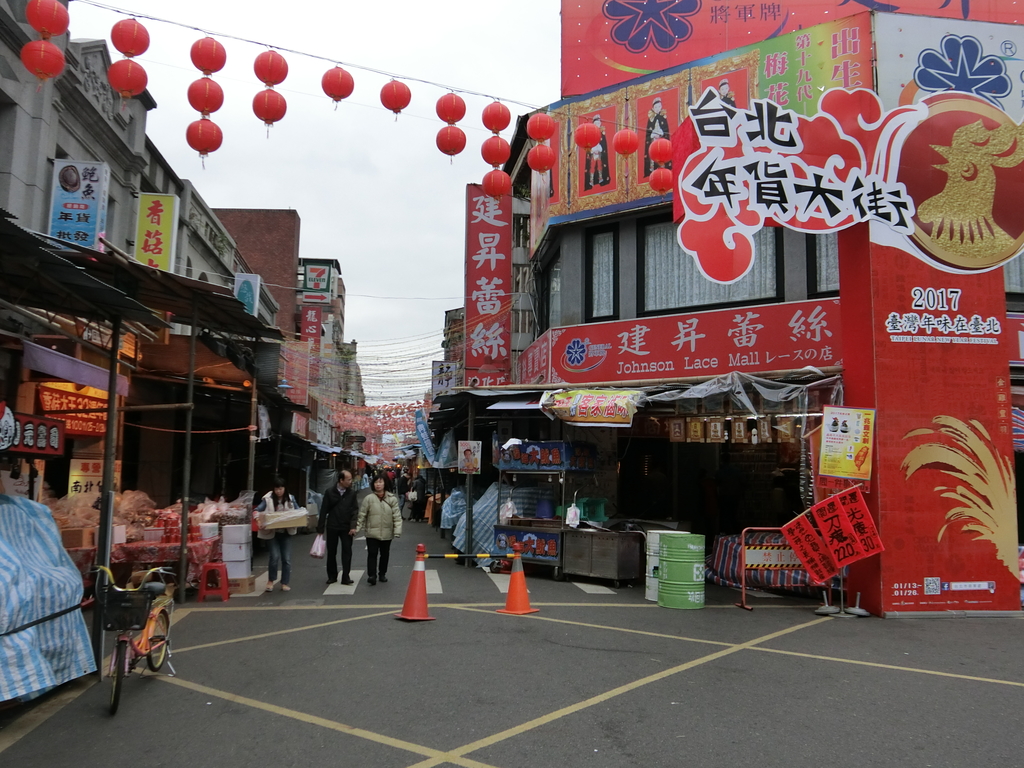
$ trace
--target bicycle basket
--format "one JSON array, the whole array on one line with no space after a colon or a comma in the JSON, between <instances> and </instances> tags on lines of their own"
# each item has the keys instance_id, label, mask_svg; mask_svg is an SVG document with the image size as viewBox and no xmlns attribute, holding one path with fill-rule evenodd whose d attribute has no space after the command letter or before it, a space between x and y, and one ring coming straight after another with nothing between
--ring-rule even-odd
<instances>
[{"instance_id":1,"label":"bicycle basket","mask_svg":"<svg viewBox=\"0 0 1024 768\"><path fill-rule=\"evenodd\" d=\"M108 631L122 631L142 629L145 625L153 598L149 592L144 590L122 591L108 588L100 593L102 599L104 622L104 629Z\"/></svg>"}]
</instances>

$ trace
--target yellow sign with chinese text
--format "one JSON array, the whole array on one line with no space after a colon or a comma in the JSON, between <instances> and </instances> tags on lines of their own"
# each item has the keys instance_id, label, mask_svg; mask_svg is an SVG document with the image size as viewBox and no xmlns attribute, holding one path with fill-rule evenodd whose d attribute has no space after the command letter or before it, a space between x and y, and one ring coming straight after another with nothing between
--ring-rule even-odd
<instances>
[{"instance_id":1,"label":"yellow sign with chinese text","mask_svg":"<svg viewBox=\"0 0 1024 768\"><path fill-rule=\"evenodd\" d=\"M630 425L642 395L639 391L629 390L561 390L544 393L541 400L541 409L563 421L585 426L607 426L626 427Z\"/></svg>"},{"instance_id":2,"label":"yellow sign with chinese text","mask_svg":"<svg viewBox=\"0 0 1024 768\"><path fill-rule=\"evenodd\" d=\"M821 431L821 440L819 474L823 476L839 477L865 481L870 479L872 470L873 441L875 409L860 409L832 406L825 406Z\"/></svg>"},{"instance_id":3,"label":"yellow sign with chinese text","mask_svg":"<svg viewBox=\"0 0 1024 768\"><path fill-rule=\"evenodd\" d=\"M135 259L147 265L166 271L172 271L177 232L179 199L176 195L140 194L135 239Z\"/></svg>"}]
</instances>

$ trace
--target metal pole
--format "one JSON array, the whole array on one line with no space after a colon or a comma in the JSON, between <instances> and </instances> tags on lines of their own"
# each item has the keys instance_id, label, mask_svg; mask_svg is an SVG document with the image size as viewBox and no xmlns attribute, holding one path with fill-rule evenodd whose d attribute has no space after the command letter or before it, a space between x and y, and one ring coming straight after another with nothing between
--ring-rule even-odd
<instances>
[{"instance_id":1,"label":"metal pole","mask_svg":"<svg viewBox=\"0 0 1024 768\"><path fill-rule=\"evenodd\" d=\"M178 571L178 593L177 600L181 603L185 602L188 561L189 504L191 477L193 408L189 408L185 413L184 460L182 482L181 515L181 535ZM198 317L198 297L193 292L192 301L192 311L189 346L189 363L186 400L189 405L194 405L195 364Z\"/></svg>"},{"instance_id":2,"label":"metal pole","mask_svg":"<svg viewBox=\"0 0 1024 768\"><path fill-rule=\"evenodd\" d=\"M465 553L471 553L473 549L473 475L469 473L466 477L467 515ZM475 413L475 401L473 395L469 395L468 412L467 440L473 440ZM474 567L475 563L472 558L468 557L464 560L466 567Z\"/></svg>"},{"instance_id":3,"label":"metal pole","mask_svg":"<svg viewBox=\"0 0 1024 768\"><path fill-rule=\"evenodd\" d=\"M252 378L252 387L250 409L250 425L247 478L247 484L246 489L254 492L254 479L256 446L258 439L258 396L255 372Z\"/></svg>"},{"instance_id":4,"label":"metal pole","mask_svg":"<svg viewBox=\"0 0 1024 768\"><path fill-rule=\"evenodd\" d=\"M117 394L118 366L121 326L120 316L113 319L107 393L107 417L104 439L104 463L102 483L103 501L99 524L96 563L109 568L114 498L115 494L114 487L117 431L118 427ZM102 667L104 631L103 624L104 620L102 602L97 599L93 615L92 640L94 656L97 668L102 676ZM98 595L106 583L106 575L102 571L97 574L93 587Z\"/></svg>"}]
</instances>

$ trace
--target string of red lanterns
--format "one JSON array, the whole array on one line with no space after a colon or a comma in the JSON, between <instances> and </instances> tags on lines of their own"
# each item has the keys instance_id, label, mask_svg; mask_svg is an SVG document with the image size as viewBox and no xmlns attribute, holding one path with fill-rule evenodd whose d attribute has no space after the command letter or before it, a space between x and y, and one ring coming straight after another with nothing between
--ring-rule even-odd
<instances>
[{"instance_id":1,"label":"string of red lanterns","mask_svg":"<svg viewBox=\"0 0 1024 768\"><path fill-rule=\"evenodd\" d=\"M51 37L63 35L67 31L69 23L69 16L66 8L55 0L30 0L25 8L26 18L30 26L40 34L41 39L31 41L23 46L20 55L21 60L26 69L42 82L56 77L64 70L65 60L62 50L50 41Z\"/></svg>"},{"instance_id":2,"label":"string of red lanterns","mask_svg":"<svg viewBox=\"0 0 1024 768\"><path fill-rule=\"evenodd\" d=\"M270 127L284 117L287 111L287 103L285 97L274 89L275 85L282 83L288 75L288 64L284 57L275 50L267 50L257 56L254 63L254 72L256 76L266 87L253 98L253 113L267 125L268 138Z\"/></svg>"},{"instance_id":3,"label":"string of red lanterns","mask_svg":"<svg viewBox=\"0 0 1024 768\"><path fill-rule=\"evenodd\" d=\"M550 146L549 141L557 131L557 122L546 112L537 112L528 119L526 129L528 137L538 143L527 153L527 163L532 170L541 173L547 172L553 168L557 157L554 149Z\"/></svg>"},{"instance_id":4,"label":"string of red lanterns","mask_svg":"<svg viewBox=\"0 0 1024 768\"><path fill-rule=\"evenodd\" d=\"M484 141L481 147L481 155L485 162L493 166L493 170L484 175L482 184L485 194L493 198L499 198L510 193L512 188L511 177L499 167L509 161L511 150L509 143L498 134L510 124L511 114L508 108L499 101L494 101L485 107L482 113L482 124L494 134Z\"/></svg>"},{"instance_id":5,"label":"string of red lanterns","mask_svg":"<svg viewBox=\"0 0 1024 768\"><path fill-rule=\"evenodd\" d=\"M205 165L205 158L209 153L218 150L223 141L223 133L219 126L210 119L210 115L222 107L224 99L223 88L211 78L212 74L221 70L226 65L226 50L220 42L210 37L205 37L192 44L190 51L190 60L204 76L190 85L187 94L190 105L201 114L201 118L191 123L186 130L186 140L190 147L199 153Z\"/></svg>"},{"instance_id":6,"label":"string of red lanterns","mask_svg":"<svg viewBox=\"0 0 1024 768\"><path fill-rule=\"evenodd\" d=\"M339 66L335 66L324 74L321 80L321 87L325 94L333 100L336 109L339 102L352 94L354 90L354 80L351 74Z\"/></svg>"},{"instance_id":7,"label":"string of red lanterns","mask_svg":"<svg viewBox=\"0 0 1024 768\"><path fill-rule=\"evenodd\" d=\"M411 101L411 92L408 86L404 83L400 81L392 79L383 86L380 95L380 101L384 107L395 113L397 122L398 114L407 107Z\"/></svg>"},{"instance_id":8,"label":"string of red lanterns","mask_svg":"<svg viewBox=\"0 0 1024 768\"><path fill-rule=\"evenodd\" d=\"M143 53L149 48L150 39L148 31L137 19L129 18L115 23L111 31L111 41L114 48L124 55L124 59L112 63L107 72L108 81L113 89L125 100L139 95L146 89L148 78L146 70L132 58Z\"/></svg>"},{"instance_id":9,"label":"string of red lanterns","mask_svg":"<svg viewBox=\"0 0 1024 768\"><path fill-rule=\"evenodd\" d=\"M463 151L467 141L465 133L455 125L459 121L465 116L466 110L465 101L455 93L447 93L438 99L435 110L439 118L448 124L438 132L436 139L436 147L443 153L453 157Z\"/></svg>"}]
</instances>

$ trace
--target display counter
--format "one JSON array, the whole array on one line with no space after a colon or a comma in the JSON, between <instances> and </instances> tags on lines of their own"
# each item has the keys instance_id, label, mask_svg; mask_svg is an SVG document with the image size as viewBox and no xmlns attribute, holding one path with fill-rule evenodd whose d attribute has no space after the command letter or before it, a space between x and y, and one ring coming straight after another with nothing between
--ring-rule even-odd
<instances>
[{"instance_id":1,"label":"display counter","mask_svg":"<svg viewBox=\"0 0 1024 768\"><path fill-rule=\"evenodd\" d=\"M616 589L623 582L641 578L644 574L645 563L644 556L645 536L639 532L622 532L584 528L564 530L562 545L563 559L562 568L564 574L611 580Z\"/></svg>"}]
</instances>

